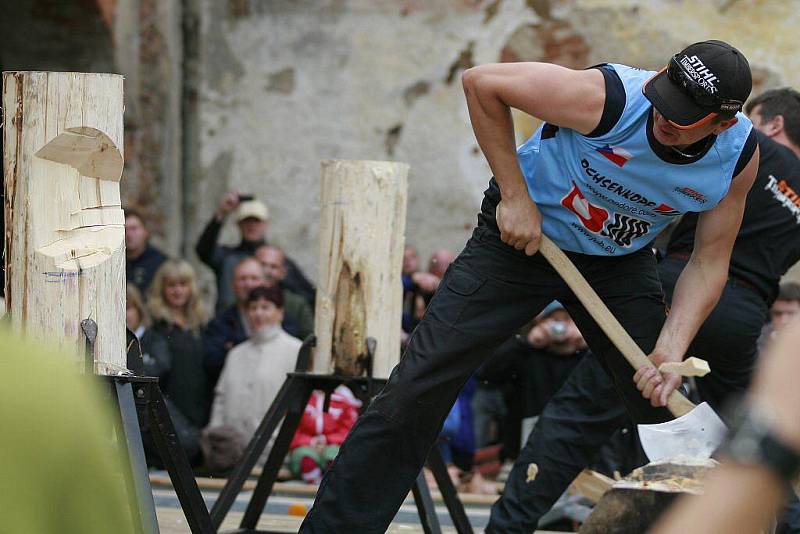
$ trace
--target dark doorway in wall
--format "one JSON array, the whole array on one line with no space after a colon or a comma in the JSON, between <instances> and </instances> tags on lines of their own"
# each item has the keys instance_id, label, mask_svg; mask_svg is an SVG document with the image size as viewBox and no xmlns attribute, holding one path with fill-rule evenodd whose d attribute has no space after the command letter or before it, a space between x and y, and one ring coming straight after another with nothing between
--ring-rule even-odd
<instances>
[{"instance_id":1,"label":"dark doorway in wall","mask_svg":"<svg viewBox=\"0 0 800 534\"><path fill-rule=\"evenodd\" d=\"M34 70L100 72L114 72L113 42L108 20L101 7L111 3L106 0L15 0L3 3L3 12L0 18L0 61L6 70Z\"/></svg>"},{"instance_id":2,"label":"dark doorway in wall","mask_svg":"<svg viewBox=\"0 0 800 534\"><path fill-rule=\"evenodd\" d=\"M0 70L14 71L19 70L99 72L114 72L114 58L113 41L109 25L110 15L114 2L107 0L14 0L4 2L0 16ZM0 193L5 210L4 183L4 173L0 173ZM0 269L0 294L4 294L4 262ZM5 236L4 215L0 220L0 235ZM3 140L0 134L0 155L3 148Z\"/></svg>"}]
</instances>

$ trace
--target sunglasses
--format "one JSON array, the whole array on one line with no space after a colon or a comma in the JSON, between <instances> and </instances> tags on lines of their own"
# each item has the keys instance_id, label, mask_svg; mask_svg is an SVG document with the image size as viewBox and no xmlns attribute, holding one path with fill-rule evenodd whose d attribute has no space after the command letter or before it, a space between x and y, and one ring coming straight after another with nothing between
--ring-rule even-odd
<instances>
[{"instance_id":1,"label":"sunglasses","mask_svg":"<svg viewBox=\"0 0 800 534\"><path fill-rule=\"evenodd\" d=\"M721 98L709 92L688 74L678 60L678 55L674 55L671 59L667 67L667 77L699 105L703 107L714 108L716 112L734 113L742 109L743 102L737 100Z\"/></svg>"}]
</instances>

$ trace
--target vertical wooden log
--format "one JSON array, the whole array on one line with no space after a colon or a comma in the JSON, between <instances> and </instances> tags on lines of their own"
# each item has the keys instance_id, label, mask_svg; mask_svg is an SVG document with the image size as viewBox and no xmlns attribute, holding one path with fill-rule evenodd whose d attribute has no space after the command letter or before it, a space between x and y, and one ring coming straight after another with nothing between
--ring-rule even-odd
<instances>
[{"instance_id":1,"label":"vertical wooden log","mask_svg":"<svg viewBox=\"0 0 800 534\"><path fill-rule=\"evenodd\" d=\"M378 342L372 371L375 377L386 378L399 359L402 306L402 256L404 247L408 165L403 163L370 161L324 161L322 165L322 173L319 262L319 282L316 303L315 328L318 341L313 370L318 373L333 373L360 377L365 371L366 337L373 337Z\"/></svg>"},{"instance_id":2,"label":"vertical wooden log","mask_svg":"<svg viewBox=\"0 0 800 534\"><path fill-rule=\"evenodd\" d=\"M123 77L118 75L103 74L30 72L3 72L2 86L5 195L5 224L6 306L13 328L27 335L59 344L64 354L79 363L83 361L86 341L80 325L83 319L93 319L99 327L94 347L95 371L104 373L125 368L125 298L124 217L120 203L119 181L122 173L123 109Z\"/></svg>"}]
</instances>

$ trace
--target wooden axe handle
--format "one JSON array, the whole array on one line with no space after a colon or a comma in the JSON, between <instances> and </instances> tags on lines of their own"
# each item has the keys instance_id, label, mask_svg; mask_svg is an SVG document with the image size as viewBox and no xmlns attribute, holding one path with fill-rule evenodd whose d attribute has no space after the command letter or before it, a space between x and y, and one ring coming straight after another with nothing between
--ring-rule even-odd
<instances>
[{"instance_id":1,"label":"wooden axe handle","mask_svg":"<svg viewBox=\"0 0 800 534\"><path fill-rule=\"evenodd\" d=\"M647 357L614 316L582 275L567 256L546 236L542 235L539 251L573 291L576 296L603 331L631 365L636 370L645 365L655 367L651 360ZM679 417L690 411L696 406L676 389L669 397L667 407L674 416Z\"/></svg>"}]
</instances>

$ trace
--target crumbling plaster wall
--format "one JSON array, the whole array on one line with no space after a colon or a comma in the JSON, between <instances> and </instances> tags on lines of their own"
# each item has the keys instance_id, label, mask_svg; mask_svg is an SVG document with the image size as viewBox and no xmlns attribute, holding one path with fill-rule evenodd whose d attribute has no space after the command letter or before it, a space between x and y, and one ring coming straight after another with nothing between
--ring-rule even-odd
<instances>
[{"instance_id":1,"label":"crumbling plaster wall","mask_svg":"<svg viewBox=\"0 0 800 534\"><path fill-rule=\"evenodd\" d=\"M474 141L460 83L460 72L469 65L504 60L547 60L578 68L605 61L618 61L654 69L664 64L671 53L696 40L718 38L732 41L752 60L757 91L782 84L800 85L794 30L800 18L792 2L717 0L695 2L676 0L346 0L200 0L202 16L199 44L198 133L197 167L187 239L195 239L224 191L234 186L265 199L273 214L271 234L312 276L316 273L319 161L330 158L387 159L411 163L407 238L425 257L438 246L460 250L473 225L490 172ZM537 127L533 119L515 114L520 142ZM235 233L228 227L224 237L232 241Z\"/></svg>"}]
</instances>

